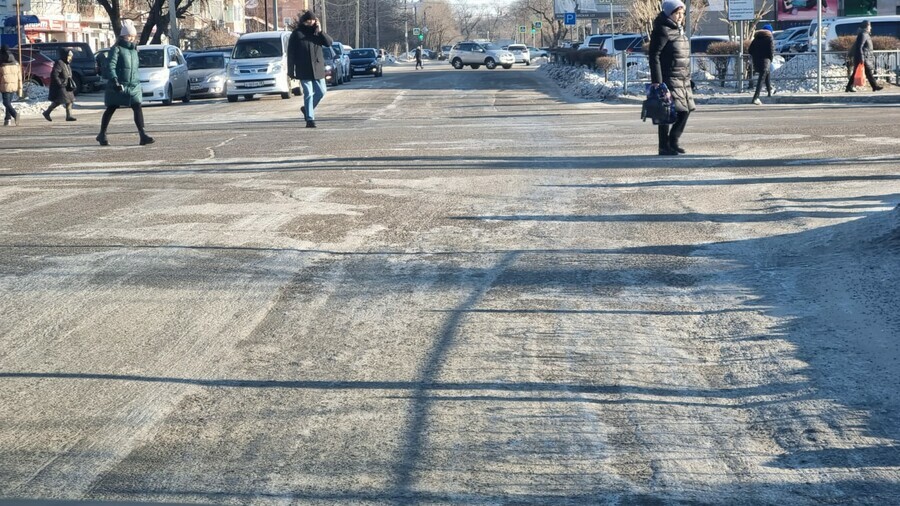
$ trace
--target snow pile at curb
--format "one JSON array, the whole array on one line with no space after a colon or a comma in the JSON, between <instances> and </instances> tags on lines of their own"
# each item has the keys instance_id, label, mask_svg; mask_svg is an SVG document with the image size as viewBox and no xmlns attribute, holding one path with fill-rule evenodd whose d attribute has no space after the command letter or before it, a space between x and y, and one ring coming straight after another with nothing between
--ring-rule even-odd
<instances>
[{"instance_id":1,"label":"snow pile at curb","mask_svg":"<svg viewBox=\"0 0 900 506\"><path fill-rule=\"evenodd\" d=\"M562 88L573 92L576 96L603 100L617 98L622 88L622 82L606 81L602 76L586 67L578 67L566 65L549 64L539 66L539 71L544 72Z\"/></svg>"},{"instance_id":2,"label":"snow pile at curb","mask_svg":"<svg viewBox=\"0 0 900 506\"><path fill-rule=\"evenodd\" d=\"M24 84L25 92L28 98L24 100L18 98L13 100L13 106L17 113L23 116L29 116L38 115L50 105L48 98L49 91L48 88L29 82Z\"/></svg>"},{"instance_id":3,"label":"snow pile at curb","mask_svg":"<svg viewBox=\"0 0 900 506\"><path fill-rule=\"evenodd\" d=\"M815 55L799 55L790 59L772 73L772 77L776 80L773 85L779 93L784 92L813 93L817 92L817 84L816 77L818 70L818 65ZM846 66L823 63L823 90L832 92L841 91L845 88L848 79ZM779 79L791 79L783 82Z\"/></svg>"}]
</instances>

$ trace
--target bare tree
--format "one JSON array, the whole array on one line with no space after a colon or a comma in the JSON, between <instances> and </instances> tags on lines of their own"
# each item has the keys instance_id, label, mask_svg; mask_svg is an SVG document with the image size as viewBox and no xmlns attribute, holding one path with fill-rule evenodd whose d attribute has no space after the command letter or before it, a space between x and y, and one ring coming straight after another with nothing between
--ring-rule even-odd
<instances>
[{"instance_id":1,"label":"bare tree","mask_svg":"<svg viewBox=\"0 0 900 506\"><path fill-rule=\"evenodd\" d=\"M541 35L543 44L543 33L545 29L549 32L550 46L557 46L559 42L568 32L568 28L564 25L564 21L560 19L556 19L553 0L520 0L515 6L516 10L521 14L524 19L536 19L542 22L542 26Z\"/></svg>"},{"instance_id":2,"label":"bare tree","mask_svg":"<svg viewBox=\"0 0 900 506\"><path fill-rule=\"evenodd\" d=\"M472 39L472 32L476 32L478 26L482 21L482 14L480 10L466 0L462 0L456 4L454 11L459 30L465 39Z\"/></svg>"}]
</instances>

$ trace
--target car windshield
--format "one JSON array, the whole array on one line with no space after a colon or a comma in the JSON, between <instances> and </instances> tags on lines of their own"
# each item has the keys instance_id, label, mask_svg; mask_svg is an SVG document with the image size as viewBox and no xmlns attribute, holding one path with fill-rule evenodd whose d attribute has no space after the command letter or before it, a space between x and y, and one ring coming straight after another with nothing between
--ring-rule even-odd
<instances>
[{"instance_id":1,"label":"car windshield","mask_svg":"<svg viewBox=\"0 0 900 506\"><path fill-rule=\"evenodd\" d=\"M223 69L225 66L225 60L223 55L192 55L187 57L187 65L189 70L210 69Z\"/></svg>"},{"instance_id":2,"label":"car windshield","mask_svg":"<svg viewBox=\"0 0 900 506\"><path fill-rule=\"evenodd\" d=\"M349 56L352 59L376 58L376 52L372 49L357 49L350 51Z\"/></svg>"},{"instance_id":3,"label":"car windshield","mask_svg":"<svg viewBox=\"0 0 900 506\"><path fill-rule=\"evenodd\" d=\"M485 49L489 51L494 51L502 49L500 46L492 43L485 43L487 44L483 44L484 49Z\"/></svg>"},{"instance_id":4,"label":"car windshield","mask_svg":"<svg viewBox=\"0 0 900 506\"><path fill-rule=\"evenodd\" d=\"M162 49L146 49L138 51L139 61L139 66L142 68L162 68L164 65L164 53Z\"/></svg>"},{"instance_id":5,"label":"car windshield","mask_svg":"<svg viewBox=\"0 0 900 506\"><path fill-rule=\"evenodd\" d=\"M233 58L238 59L267 58L273 58L282 56L282 45L280 37L271 39L261 39L239 40L235 47Z\"/></svg>"}]
</instances>

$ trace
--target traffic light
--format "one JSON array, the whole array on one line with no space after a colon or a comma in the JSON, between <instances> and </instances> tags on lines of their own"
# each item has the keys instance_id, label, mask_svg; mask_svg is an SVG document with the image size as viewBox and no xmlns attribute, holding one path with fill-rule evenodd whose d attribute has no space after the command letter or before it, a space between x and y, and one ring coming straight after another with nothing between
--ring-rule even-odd
<instances>
[{"instance_id":1,"label":"traffic light","mask_svg":"<svg viewBox=\"0 0 900 506\"><path fill-rule=\"evenodd\" d=\"M424 39L424 35L420 33L418 36L418 38L420 41Z\"/></svg>"}]
</instances>

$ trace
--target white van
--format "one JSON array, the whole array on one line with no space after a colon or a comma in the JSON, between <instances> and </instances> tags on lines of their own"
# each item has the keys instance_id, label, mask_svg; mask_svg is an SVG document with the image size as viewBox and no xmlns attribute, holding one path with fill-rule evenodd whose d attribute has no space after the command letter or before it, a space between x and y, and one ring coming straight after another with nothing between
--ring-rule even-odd
<instances>
[{"instance_id":1,"label":"white van","mask_svg":"<svg viewBox=\"0 0 900 506\"><path fill-rule=\"evenodd\" d=\"M172 104L173 99L180 99L185 103L190 101L190 89L188 79L188 71L186 62L179 48L175 46L166 44L137 46L139 62L139 73L142 91L142 97L145 102L159 101L166 105Z\"/></svg>"},{"instance_id":2,"label":"white van","mask_svg":"<svg viewBox=\"0 0 900 506\"><path fill-rule=\"evenodd\" d=\"M826 19L822 24L823 43L823 49L827 51L829 42L841 36L856 35L863 21L868 20L872 25L871 36L887 36L900 39L900 15L889 15L885 16L876 16ZM814 19L810 25L808 32L809 47L810 51L816 51L816 36L817 23Z\"/></svg>"},{"instance_id":3,"label":"white van","mask_svg":"<svg viewBox=\"0 0 900 506\"><path fill-rule=\"evenodd\" d=\"M227 100L235 103L240 95L249 100L258 94L278 94L284 99L289 99L293 93L299 90L299 82L287 77L287 51L291 31L269 31L263 32L248 33L241 36L235 45L230 62L227 68Z\"/></svg>"}]
</instances>

